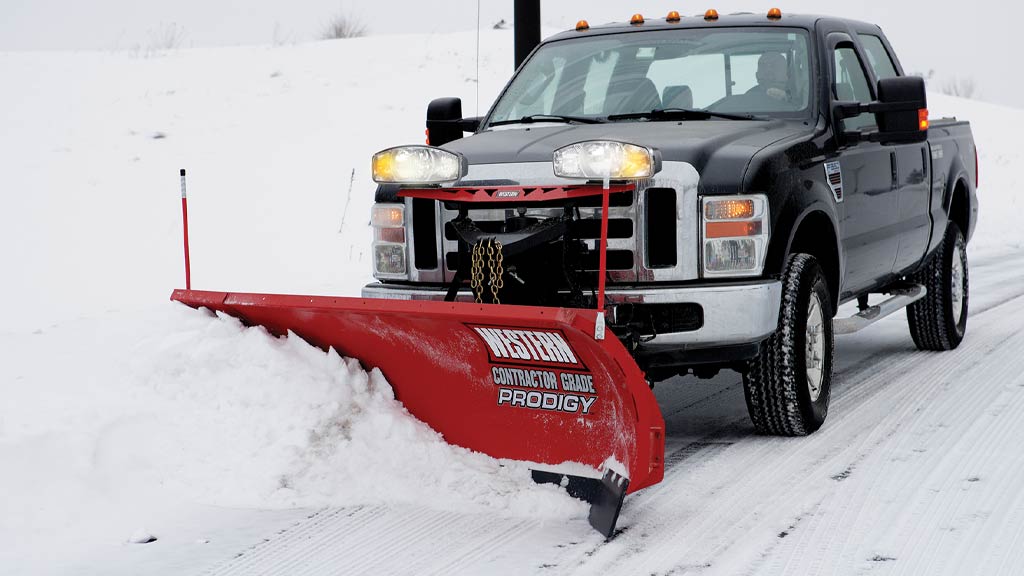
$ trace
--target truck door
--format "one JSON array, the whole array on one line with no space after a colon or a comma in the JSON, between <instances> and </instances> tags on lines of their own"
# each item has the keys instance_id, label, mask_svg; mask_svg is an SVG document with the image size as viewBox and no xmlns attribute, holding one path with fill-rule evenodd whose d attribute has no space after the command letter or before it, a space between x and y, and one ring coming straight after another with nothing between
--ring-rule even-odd
<instances>
[{"instance_id":1,"label":"truck door","mask_svg":"<svg viewBox=\"0 0 1024 576\"><path fill-rule=\"evenodd\" d=\"M873 142L862 141L855 144L847 144L840 132L867 131L876 123L872 113L844 119L834 129L838 156L827 161L824 169L839 207L841 235L846 264L845 279L842 291L844 297L871 288L891 274L897 253L899 240L898 231L899 212L897 186L895 182L896 148ZM829 53L826 58L830 69L832 101L868 103L876 99L867 70L852 39L848 34L837 32L828 35ZM836 183L841 184L841 192L837 194Z\"/></svg>"},{"instance_id":2,"label":"truck door","mask_svg":"<svg viewBox=\"0 0 1024 576\"><path fill-rule=\"evenodd\" d=\"M930 179L931 152L927 143L895 145L896 157L894 172L898 194L899 232L898 252L892 273L899 274L916 265L926 253L931 234L931 221L929 210L931 192ZM869 65L873 85L877 86L878 80L901 75L894 59L880 35L858 32L857 36Z\"/></svg>"}]
</instances>

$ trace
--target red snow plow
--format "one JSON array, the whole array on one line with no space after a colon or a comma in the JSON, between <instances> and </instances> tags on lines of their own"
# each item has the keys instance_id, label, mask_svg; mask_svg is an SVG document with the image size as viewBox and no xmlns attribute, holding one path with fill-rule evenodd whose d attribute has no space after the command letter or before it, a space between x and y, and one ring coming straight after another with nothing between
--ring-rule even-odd
<instances>
[{"instance_id":1,"label":"red snow plow","mask_svg":"<svg viewBox=\"0 0 1024 576\"><path fill-rule=\"evenodd\" d=\"M607 536L612 536L624 495L659 482L663 477L664 421L645 376L617 337L603 338L604 316L594 309L311 296L252 294L191 290L186 264L186 290L175 290L170 298L194 308L205 308L234 316L249 325L262 326L277 336L292 334L322 349L333 349L383 373L408 411L441 434L448 442L495 457L530 462L536 481L560 483L573 495L591 502L590 524ZM579 463L598 472L593 477L581 476ZM182 170L183 213L185 208L184 174Z\"/></svg>"}]
</instances>

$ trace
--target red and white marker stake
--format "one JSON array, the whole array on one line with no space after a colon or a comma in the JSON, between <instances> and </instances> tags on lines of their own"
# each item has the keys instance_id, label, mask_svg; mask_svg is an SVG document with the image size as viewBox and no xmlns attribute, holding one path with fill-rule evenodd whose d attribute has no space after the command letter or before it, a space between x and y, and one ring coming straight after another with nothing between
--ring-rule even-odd
<instances>
[{"instance_id":1,"label":"red and white marker stake","mask_svg":"<svg viewBox=\"0 0 1024 576\"><path fill-rule=\"evenodd\" d=\"M599 268L597 310L598 314L595 326L595 340L603 340L605 336L605 289L607 270L607 255L609 208L610 184L610 177L606 176L603 182L601 227L599 251Z\"/></svg>"},{"instance_id":2,"label":"red and white marker stake","mask_svg":"<svg viewBox=\"0 0 1024 576\"><path fill-rule=\"evenodd\" d=\"M185 281L187 291L191 290L190 275L190 266L189 243L187 207L186 180L186 169L180 169L181 198L183 224L184 242Z\"/></svg>"}]
</instances>

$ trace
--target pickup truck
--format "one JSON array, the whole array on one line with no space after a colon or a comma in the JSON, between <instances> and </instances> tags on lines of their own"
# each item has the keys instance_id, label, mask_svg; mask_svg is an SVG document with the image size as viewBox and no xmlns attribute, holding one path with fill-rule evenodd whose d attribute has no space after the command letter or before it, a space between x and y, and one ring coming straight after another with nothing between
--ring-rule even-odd
<instances>
[{"instance_id":1,"label":"pickup truck","mask_svg":"<svg viewBox=\"0 0 1024 576\"><path fill-rule=\"evenodd\" d=\"M458 98L434 99L427 110L428 146L403 146L382 151L373 158L376 199L371 220L376 283L364 287L362 296L603 309L609 331L622 341L652 384L684 373L708 378L727 368L742 374L750 417L759 434L806 435L823 425L829 404L835 334L851 333L905 306L912 339L921 350L953 350L964 337L968 315L968 267L965 247L977 223L978 158L968 122L928 118L924 80L907 74L877 25L830 17L783 14L775 9L765 14L669 16L591 27L585 22L541 42L519 68L484 117L463 118ZM847 318L835 318L841 304L856 301L860 311ZM580 192L597 184L607 191L605 198ZM871 306L870 295L889 297Z\"/></svg>"}]
</instances>

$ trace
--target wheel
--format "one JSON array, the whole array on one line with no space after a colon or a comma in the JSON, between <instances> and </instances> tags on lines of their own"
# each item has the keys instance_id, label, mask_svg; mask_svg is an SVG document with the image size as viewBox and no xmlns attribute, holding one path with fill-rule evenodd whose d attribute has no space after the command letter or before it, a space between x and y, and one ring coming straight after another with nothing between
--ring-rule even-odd
<instances>
[{"instance_id":1,"label":"wheel","mask_svg":"<svg viewBox=\"0 0 1024 576\"><path fill-rule=\"evenodd\" d=\"M968 315L969 294L968 263L964 238L956 223L949 222L942 241L923 268L912 276L912 280L925 286L927 293L925 297L907 307L907 315L910 332L914 342L920 350L952 350L959 346L964 337Z\"/></svg>"},{"instance_id":2,"label":"wheel","mask_svg":"<svg viewBox=\"0 0 1024 576\"><path fill-rule=\"evenodd\" d=\"M805 254L796 254L789 257L782 278L782 294L778 329L761 344L758 355L749 362L743 378L746 401L750 417L758 433L783 436L800 436L810 434L821 426L827 416L832 375L834 344L832 326L833 310L825 277L815 257Z\"/></svg>"}]
</instances>

